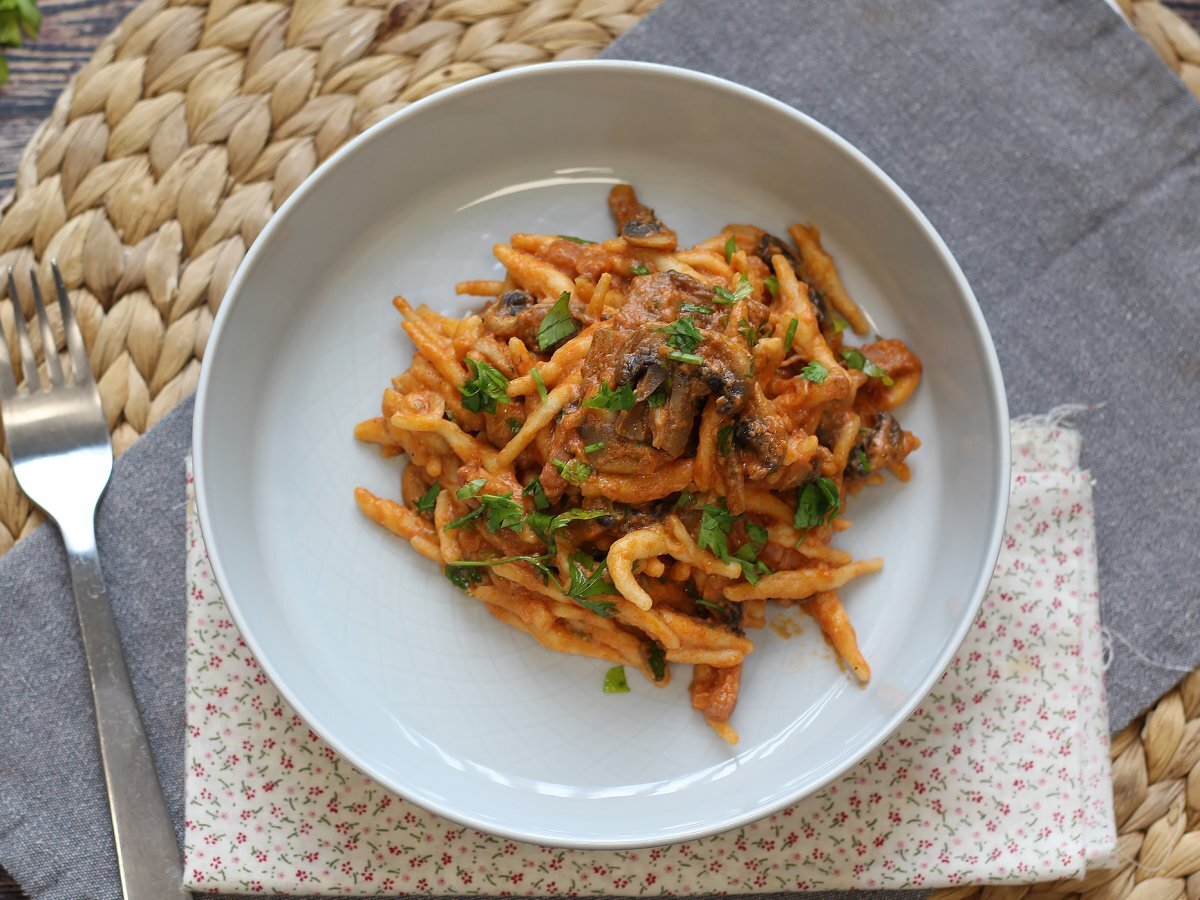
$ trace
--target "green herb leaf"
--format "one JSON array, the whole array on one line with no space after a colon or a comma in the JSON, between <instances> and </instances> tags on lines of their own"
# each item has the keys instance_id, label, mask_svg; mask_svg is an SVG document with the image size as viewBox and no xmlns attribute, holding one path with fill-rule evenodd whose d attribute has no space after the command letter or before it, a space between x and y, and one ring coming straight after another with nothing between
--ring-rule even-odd
<instances>
[{"instance_id":1,"label":"green herb leaf","mask_svg":"<svg viewBox=\"0 0 1200 900\"><path fill-rule=\"evenodd\" d=\"M633 388L627 384L622 385L615 390L611 389L606 383L601 383L598 393L584 403L584 407L603 409L613 411L629 411L634 405L636 400Z\"/></svg>"},{"instance_id":2,"label":"green herb leaf","mask_svg":"<svg viewBox=\"0 0 1200 900\"><path fill-rule=\"evenodd\" d=\"M676 350L686 354L691 353L703 340L703 334L696 326L693 319L689 316L685 316L666 326L654 330L668 335L667 343Z\"/></svg>"},{"instance_id":3,"label":"green herb leaf","mask_svg":"<svg viewBox=\"0 0 1200 900\"><path fill-rule=\"evenodd\" d=\"M703 607L723 615L726 611L724 604L715 602L696 595L693 600L696 605Z\"/></svg>"},{"instance_id":4,"label":"green herb leaf","mask_svg":"<svg viewBox=\"0 0 1200 900\"><path fill-rule=\"evenodd\" d=\"M695 496L692 492L686 490L681 492L675 504L675 508L687 508L693 505L695 501Z\"/></svg>"},{"instance_id":5,"label":"green herb leaf","mask_svg":"<svg viewBox=\"0 0 1200 900\"><path fill-rule=\"evenodd\" d=\"M467 567L456 565L447 565L445 569L445 575L452 583L464 591L468 590L472 584L476 584L482 581L483 575L475 568Z\"/></svg>"},{"instance_id":6,"label":"green herb leaf","mask_svg":"<svg viewBox=\"0 0 1200 900\"><path fill-rule=\"evenodd\" d=\"M459 388L463 398L463 407L474 412L484 411L490 413L495 412L497 401L507 402L508 379L498 370L486 362L467 357L466 362L473 376Z\"/></svg>"},{"instance_id":7,"label":"green herb leaf","mask_svg":"<svg viewBox=\"0 0 1200 900\"><path fill-rule=\"evenodd\" d=\"M724 246L724 253L727 263L731 261L733 255L737 250L737 244L734 236L730 236Z\"/></svg>"},{"instance_id":8,"label":"green herb leaf","mask_svg":"<svg viewBox=\"0 0 1200 900\"><path fill-rule=\"evenodd\" d=\"M738 283L732 292L721 286L714 287L714 299L724 305L732 305L750 296L753 291L753 287L746 274L742 273Z\"/></svg>"},{"instance_id":9,"label":"green herb leaf","mask_svg":"<svg viewBox=\"0 0 1200 900\"><path fill-rule=\"evenodd\" d=\"M872 470L872 466L869 457L864 448L857 445L854 449L855 460L860 471L864 474L869 474Z\"/></svg>"},{"instance_id":10,"label":"green herb leaf","mask_svg":"<svg viewBox=\"0 0 1200 900\"><path fill-rule=\"evenodd\" d=\"M751 585L756 584L761 577L770 573L770 569L765 563L758 560L759 554L768 541L769 535L764 527L755 522L747 520L744 525L748 540L735 552L733 560L741 566L746 579Z\"/></svg>"},{"instance_id":11,"label":"green herb leaf","mask_svg":"<svg viewBox=\"0 0 1200 900\"><path fill-rule=\"evenodd\" d=\"M618 595L617 589L605 578L607 572L605 560L597 564L587 553L574 553L568 560L569 585L564 587L555 579L556 585L568 596L575 600L579 605L604 618L610 618L616 615L616 604L610 601L596 601L589 598L599 595ZM595 566L589 574L587 566Z\"/></svg>"},{"instance_id":12,"label":"green herb leaf","mask_svg":"<svg viewBox=\"0 0 1200 900\"><path fill-rule=\"evenodd\" d=\"M602 441L598 441L584 447L584 453L588 455L602 451L606 445L606 442Z\"/></svg>"},{"instance_id":13,"label":"green herb leaf","mask_svg":"<svg viewBox=\"0 0 1200 900\"><path fill-rule=\"evenodd\" d=\"M483 506L478 506L459 518L447 524L443 530L451 530L463 527L483 515L484 511Z\"/></svg>"},{"instance_id":14,"label":"green herb leaf","mask_svg":"<svg viewBox=\"0 0 1200 900\"><path fill-rule=\"evenodd\" d=\"M773 297L777 297L779 293L779 284L778 279L774 276L769 276L763 279L765 285Z\"/></svg>"},{"instance_id":15,"label":"green herb leaf","mask_svg":"<svg viewBox=\"0 0 1200 900\"><path fill-rule=\"evenodd\" d=\"M609 515L609 511L605 509L588 510L578 509L571 509L553 516L543 512L534 512L529 515L528 520L531 527L546 545L551 554L557 552L555 533L559 530L572 522L577 521L589 520Z\"/></svg>"},{"instance_id":16,"label":"green herb leaf","mask_svg":"<svg viewBox=\"0 0 1200 900\"><path fill-rule=\"evenodd\" d=\"M880 379L885 386L891 386L895 383L885 370L870 360L858 348L850 348L842 351L842 357L849 368L861 370L870 377Z\"/></svg>"},{"instance_id":17,"label":"green herb leaf","mask_svg":"<svg viewBox=\"0 0 1200 900\"><path fill-rule=\"evenodd\" d=\"M829 374L829 370L822 364L818 361L812 359L799 373L800 377L811 382L818 384L824 383Z\"/></svg>"},{"instance_id":18,"label":"green herb leaf","mask_svg":"<svg viewBox=\"0 0 1200 900\"><path fill-rule=\"evenodd\" d=\"M417 511L422 514L432 512L435 506L437 498L441 490L439 482L435 481L423 496L416 501L414 505Z\"/></svg>"},{"instance_id":19,"label":"green herb leaf","mask_svg":"<svg viewBox=\"0 0 1200 900\"><path fill-rule=\"evenodd\" d=\"M540 475L536 475L531 481L523 490L523 495L530 497L533 501L535 510L544 510L549 509L551 505L540 482Z\"/></svg>"},{"instance_id":20,"label":"green herb leaf","mask_svg":"<svg viewBox=\"0 0 1200 900\"><path fill-rule=\"evenodd\" d=\"M531 369L530 374L537 390L540 399L543 403L547 401L548 393L540 372L536 366Z\"/></svg>"},{"instance_id":21,"label":"green herb leaf","mask_svg":"<svg viewBox=\"0 0 1200 900\"><path fill-rule=\"evenodd\" d=\"M515 435L519 433L522 427L522 423L521 420L515 417L510 417L506 419L506 424L510 432L510 434Z\"/></svg>"},{"instance_id":22,"label":"green herb leaf","mask_svg":"<svg viewBox=\"0 0 1200 900\"><path fill-rule=\"evenodd\" d=\"M728 425L719 429L717 437L717 448L720 455L728 455L732 448L732 441L734 430L733 425Z\"/></svg>"},{"instance_id":23,"label":"green herb leaf","mask_svg":"<svg viewBox=\"0 0 1200 900\"><path fill-rule=\"evenodd\" d=\"M593 472L592 467L586 463L575 459L566 461L554 460L553 463L564 479L569 483L577 486L583 483Z\"/></svg>"},{"instance_id":24,"label":"green herb leaf","mask_svg":"<svg viewBox=\"0 0 1200 900\"><path fill-rule=\"evenodd\" d=\"M667 391L665 385L660 385L647 399L647 406L651 409L659 408L665 405L667 400Z\"/></svg>"},{"instance_id":25,"label":"green herb leaf","mask_svg":"<svg viewBox=\"0 0 1200 900\"><path fill-rule=\"evenodd\" d=\"M547 557L543 555L516 555L507 557L479 560L467 560L463 559L457 560L449 566L474 568L479 567L487 567L516 562L527 562L540 569L544 569L544 564Z\"/></svg>"},{"instance_id":26,"label":"green herb leaf","mask_svg":"<svg viewBox=\"0 0 1200 900\"><path fill-rule=\"evenodd\" d=\"M627 682L624 666L619 665L611 668L606 672L603 684L603 692L607 694L616 693L626 693L631 691Z\"/></svg>"},{"instance_id":27,"label":"green herb leaf","mask_svg":"<svg viewBox=\"0 0 1200 900\"><path fill-rule=\"evenodd\" d=\"M654 643L647 653L647 662L655 681L660 682L665 678L666 672L666 657L664 648L660 644Z\"/></svg>"},{"instance_id":28,"label":"green herb leaf","mask_svg":"<svg viewBox=\"0 0 1200 900\"><path fill-rule=\"evenodd\" d=\"M539 349L543 351L576 333L579 329L571 316L569 304L570 293L565 290L543 319L538 329L536 337Z\"/></svg>"},{"instance_id":29,"label":"green herb leaf","mask_svg":"<svg viewBox=\"0 0 1200 900\"><path fill-rule=\"evenodd\" d=\"M478 496L481 489L487 485L487 478L479 478L467 483L456 491L455 496L461 500L472 499Z\"/></svg>"},{"instance_id":30,"label":"green herb leaf","mask_svg":"<svg viewBox=\"0 0 1200 900\"><path fill-rule=\"evenodd\" d=\"M792 317L789 322L784 339L784 355L791 353L793 341L798 327L798 318Z\"/></svg>"},{"instance_id":31,"label":"green herb leaf","mask_svg":"<svg viewBox=\"0 0 1200 900\"><path fill-rule=\"evenodd\" d=\"M833 322L833 329L835 334L841 333L843 331L850 325L846 320L839 317L834 317Z\"/></svg>"},{"instance_id":32,"label":"green herb leaf","mask_svg":"<svg viewBox=\"0 0 1200 900\"><path fill-rule=\"evenodd\" d=\"M635 275L642 276L649 274L651 270L643 263L637 263L631 268L631 272Z\"/></svg>"},{"instance_id":33,"label":"green herb leaf","mask_svg":"<svg viewBox=\"0 0 1200 900\"><path fill-rule=\"evenodd\" d=\"M739 321L738 330L745 340L750 348L755 347L759 339L758 330L747 320L743 319Z\"/></svg>"},{"instance_id":34,"label":"green herb leaf","mask_svg":"<svg viewBox=\"0 0 1200 900\"><path fill-rule=\"evenodd\" d=\"M719 559L725 560L729 557L728 538L734 518L725 505L723 498L718 504L705 504L702 508L702 516L697 541L699 548L708 550Z\"/></svg>"},{"instance_id":35,"label":"green herb leaf","mask_svg":"<svg viewBox=\"0 0 1200 900\"><path fill-rule=\"evenodd\" d=\"M489 532L494 533L505 528L516 531L521 529L525 520L525 510L522 504L513 499L513 492L508 492L502 495L484 494L479 497L482 507L486 512L486 526Z\"/></svg>"},{"instance_id":36,"label":"green herb leaf","mask_svg":"<svg viewBox=\"0 0 1200 900\"><path fill-rule=\"evenodd\" d=\"M683 363L695 365L702 365L704 361L702 357L689 353L673 352L668 355L668 359Z\"/></svg>"},{"instance_id":37,"label":"green herb leaf","mask_svg":"<svg viewBox=\"0 0 1200 900\"><path fill-rule=\"evenodd\" d=\"M559 238L559 239L566 240L579 245L591 245L597 242L569 235L560 234L555 236Z\"/></svg>"},{"instance_id":38,"label":"green herb leaf","mask_svg":"<svg viewBox=\"0 0 1200 900\"><path fill-rule=\"evenodd\" d=\"M798 530L805 530L824 525L831 519L837 516L841 508L841 504L836 482L824 475L798 489L797 506L794 518L794 527Z\"/></svg>"},{"instance_id":39,"label":"green herb leaf","mask_svg":"<svg viewBox=\"0 0 1200 900\"><path fill-rule=\"evenodd\" d=\"M682 304L680 307L680 313L709 314L714 312L713 308L706 305L693 303L689 301Z\"/></svg>"}]
</instances>

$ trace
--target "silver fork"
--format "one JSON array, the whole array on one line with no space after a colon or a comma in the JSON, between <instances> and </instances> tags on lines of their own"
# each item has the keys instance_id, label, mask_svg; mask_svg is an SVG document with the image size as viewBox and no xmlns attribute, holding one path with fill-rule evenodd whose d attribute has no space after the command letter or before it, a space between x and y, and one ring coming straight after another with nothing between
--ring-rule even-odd
<instances>
[{"instance_id":1,"label":"silver fork","mask_svg":"<svg viewBox=\"0 0 1200 900\"><path fill-rule=\"evenodd\" d=\"M153 900L191 896L183 890L180 854L137 705L101 571L94 530L96 506L110 478L113 462L112 445L84 344L57 264L51 264L71 363L69 379L65 377L34 269L30 278L43 340L48 385L40 380L32 344L25 325L11 267L8 271L8 287L15 309L15 327L24 375L23 386L16 386L6 338L0 326L0 414L17 483L58 525L67 551L92 693L123 894L129 900Z\"/></svg>"}]
</instances>

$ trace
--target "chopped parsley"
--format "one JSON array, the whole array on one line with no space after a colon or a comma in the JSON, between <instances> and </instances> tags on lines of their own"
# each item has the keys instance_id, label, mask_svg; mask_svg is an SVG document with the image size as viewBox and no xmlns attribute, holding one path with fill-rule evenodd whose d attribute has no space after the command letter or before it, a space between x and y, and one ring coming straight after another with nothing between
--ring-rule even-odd
<instances>
[{"instance_id":1,"label":"chopped parsley","mask_svg":"<svg viewBox=\"0 0 1200 900\"><path fill-rule=\"evenodd\" d=\"M586 463L575 459L566 461L554 460L553 463L564 479L569 483L577 486L583 483L593 472L592 467Z\"/></svg>"},{"instance_id":2,"label":"chopped parsley","mask_svg":"<svg viewBox=\"0 0 1200 900\"><path fill-rule=\"evenodd\" d=\"M773 297L777 297L779 292L779 284L778 279L774 276L769 276L763 279L764 286L767 288Z\"/></svg>"},{"instance_id":3,"label":"chopped parsley","mask_svg":"<svg viewBox=\"0 0 1200 900\"><path fill-rule=\"evenodd\" d=\"M685 316L667 326L655 329L657 331L668 335L667 342L675 350L685 354L691 354L703 340L703 335L696 326L693 319L689 316Z\"/></svg>"},{"instance_id":4,"label":"chopped parsley","mask_svg":"<svg viewBox=\"0 0 1200 900\"><path fill-rule=\"evenodd\" d=\"M640 276L648 275L650 273L650 269L643 263L636 263L631 269L632 274Z\"/></svg>"},{"instance_id":5,"label":"chopped parsley","mask_svg":"<svg viewBox=\"0 0 1200 900\"><path fill-rule=\"evenodd\" d=\"M720 614L724 614L726 610L724 605L704 598L699 596L695 596L692 601L697 605L703 607Z\"/></svg>"},{"instance_id":6,"label":"chopped parsley","mask_svg":"<svg viewBox=\"0 0 1200 900\"><path fill-rule=\"evenodd\" d=\"M429 488L424 495L415 502L414 506L419 513L427 513L433 511L436 501L441 489L439 482L435 481Z\"/></svg>"},{"instance_id":7,"label":"chopped parsley","mask_svg":"<svg viewBox=\"0 0 1200 900\"><path fill-rule=\"evenodd\" d=\"M592 245L597 242L569 235L560 234L555 236L561 240L565 240L580 245Z\"/></svg>"},{"instance_id":8,"label":"chopped parsley","mask_svg":"<svg viewBox=\"0 0 1200 900\"><path fill-rule=\"evenodd\" d=\"M457 490L455 496L461 500L471 499L477 497L482 489L487 483L487 478L479 478L467 483Z\"/></svg>"},{"instance_id":9,"label":"chopped parsley","mask_svg":"<svg viewBox=\"0 0 1200 900\"><path fill-rule=\"evenodd\" d=\"M791 352L793 342L798 326L798 318L792 317L788 324L784 339L784 351L785 355Z\"/></svg>"},{"instance_id":10,"label":"chopped parsley","mask_svg":"<svg viewBox=\"0 0 1200 900\"><path fill-rule=\"evenodd\" d=\"M818 361L812 360L800 371L799 376L804 379L817 384L823 384L829 374L829 370L822 364Z\"/></svg>"},{"instance_id":11,"label":"chopped parsley","mask_svg":"<svg viewBox=\"0 0 1200 900\"><path fill-rule=\"evenodd\" d=\"M631 692L626 677L624 666L619 665L608 669L604 677L603 688L603 692L607 694L616 693L624 693Z\"/></svg>"},{"instance_id":12,"label":"chopped parsley","mask_svg":"<svg viewBox=\"0 0 1200 900\"><path fill-rule=\"evenodd\" d=\"M721 286L714 287L714 299L723 305L732 305L750 296L753 291L753 286L744 272L740 277L738 284L732 292Z\"/></svg>"},{"instance_id":13,"label":"chopped parsley","mask_svg":"<svg viewBox=\"0 0 1200 900\"><path fill-rule=\"evenodd\" d=\"M885 386L891 386L895 383L885 370L869 359L858 348L851 348L842 351L842 357L849 368L861 370L871 378L879 378Z\"/></svg>"},{"instance_id":14,"label":"chopped parsley","mask_svg":"<svg viewBox=\"0 0 1200 900\"><path fill-rule=\"evenodd\" d=\"M734 553L730 554L728 540L735 518L721 499L719 505L707 504L702 507L702 517L697 543L702 549L706 549L723 562L732 562L740 565L748 582L755 585L759 578L771 571L766 565L758 560L758 556L767 541L768 535L765 527L748 520L743 524L749 540Z\"/></svg>"},{"instance_id":15,"label":"chopped parsley","mask_svg":"<svg viewBox=\"0 0 1200 900\"><path fill-rule=\"evenodd\" d=\"M796 511L794 517L794 527L798 530L806 530L824 525L841 511L841 503L836 482L824 475L798 489Z\"/></svg>"},{"instance_id":16,"label":"chopped parsley","mask_svg":"<svg viewBox=\"0 0 1200 900\"><path fill-rule=\"evenodd\" d=\"M839 317L834 317L833 322L833 329L835 334L842 333L850 324L844 319Z\"/></svg>"},{"instance_id":17,"label":"chopped parsley","mask_svg":"<svg viewBox=\"0 0 1200 900\"><path fill-rule=\"evenodd\" d=\"M571 509L553 516L543 512L535 512L530 514L528 520L530 525L547 546L552 553L557 552L555 533L559 530L572 522L577 521L589 520L610 515L607 509L584 510L580 509Z\"/></svg>"},{"instance_id":18,"label":"chopped parsley","mask_svg":"<svg viewBox=\"0 0 1200 900\"><path fill-rule=\"evenodd\" d=\"M864 448L860 446L855 446L854 451L855 461L859 470L864 474L869 474L872 470L872 466L869 457Z\"/></svg>"},{"instance_id":19,"label":"chopped parsley","mask_svg":"<svg viewBox=\"0 0 1200 900\"><path fill-rule=\"evenodd\" d=\"M515 417L510 417L506 420L506 424L511 434L515 435L519 433L522 427L522 423L521 420Z\"/></svg>"},{"instance_id":20,"label":"chopped parsley","mask_svg":"<svg viewBox=\"0 0 1200 900\"><path fill-rule=\"evenodd\" d=\"M606 444L603 440L584 446L584 453L589 455L603 450Z\"/></svg>"},{"instance_id":21,"label":"chopped parsley","mask_svg":"<svg viewBox=\"0 0 1200 900\"><path fill-rule=\"evenodd\" d=\"M717 448L720 455L728 455L732 448L732 441L734 428L731 424L720 428L717 435Z\"/></svg>"},{"instance_id":22,"label":"chopped parsley","mask_svg":"<svg viewBox=\"0 0 1200 900\"><path fill-rule=\"evenodd\" d=\"M616 604L610 601L596 601L589 598L599 595L618 595L617 589L604 577L607 573L606 561L602 561L598 564L585 553L576 553L571 555L568 562L569 584L565 588L559 585L565 594L575 600L579 605L604 618L610 618L616 615ZM587 569L588 564L594 566L590 574Z\"/></svg>"},{"instance_id":23,"label":"chopped parsley","mask_svg":"<svg viewBox=\"0 0 1200 900\"><path fill-rule=\"evenodd\" d=\"M667 400L667 390L665 385L660 385L647 399L647 406L651 409L659 408L665 405Z\"/></svg>"},{"instance_id":24,"label":"chopped parsley","mask_svg":"<svg viewBox=\"0 0 1200 900\"><path fill-rule=\"evenodd\" d=\"M535 510L544 510L549 509L551 505L540 482L540 475L533 478L525 487L522 495L530 497L533 501Z\"/></svg>"},{"instance_id":25,"label":"chopped parsley","mask_svg":"<svg viewBox=\"0 0 1200 900\"><path fill-rule=\"evenodd\" d=\"M530 374L537 390L540 399L543 403L547 400L548 394L545 384L538 368L536 366L531 369Z\"/></svg>"},{"instance_id":26,"label":"chopped parsley","mask_svg":"<svg viewBox=\"0 0 1200 900\"><path fill-rule=\"evenodd\" d=\"M735 237L731 235L726 242L724 246L724 254L727 263L731 262L733 254L737 251L737 245Z\"/></svg>"},{"instance_id":27,"label":"chopped parsley","mask_svg":"<svg viewBox=\"0 0 1200 900\"><path fill-rule=\"evenodd\" d=\"M539 350L544 351L577 332L578 328L571 315L569 305L570 293L564 291L543 319L538 329L536 337Z\"/></svg>"},{"instance_id":28,"label":"chopped parsley","mask_svg":"<svg viewBox=\"0 0 1200 900\"><path fill-rule=\"evenodd\" d=\"M750 348L755 348L759 338L758 330L747 320L743 319L739 321L738 330L745 340Z\"/></svg>"},{"instance_id":29,"label":"chopped parsley","mask_svg":"<svg viewBox=\"0 0 1200 900\"><path fill-rule=\"evenodd\" d=\"M693 303L689 301L682 304L680 307L680 313L687 313L710 314L714 312L713 308L706 305Z\"/></svg>"},{"instance_id":30,"label":"chopped parsley","mask_svg":"<svg viewBox=\"0 0 1200 900\"><path fill-rule=\"evenodd\" d=\"M526 517L523 505L512 498L512 491L502 495L490 494L478 495L479 506L445 526L445 530L449 530L459 528L486 514L485 523L488 531L494 533L505 528L516 531L522 527ZM471 482L459 491L457 495L461 495L478 482ZM473 493L459 499L476 496Z\"/></svg>"},{"instance_id":31,"label":"chopped parsley","mask_svg":"<svg viewBox=\"0 0 1200 900\"><path fill-rule=\"evenodd\" d=\"M752 521L745 521L744 526L748 540L735 553L732 561L736 562L741 566L746 579L751 585L756 584L761 577L771 572L770 568L757 558L767 542L769 536L766 528Z\"/></svg>"},{"instance_id":32,"label":"chopped parsley","mask_svg":"<svg viewBox=\"0 0 1200 900\"><path fill-rule=\"evenodd\" d=\"M445 569L445 575L456 586L465 591L472 585L482 581L482 573L471 567L456 565L447 565Z\"/></svg>"},{"instance_id":33,"label":"chopped parsley","mask_svg":"<svg viewBox=\"0 0 1200 900\"><path fill-rule=\"evenodd\" d=\"M654 643L647 653L647 662L655 681L660 682L665 678L666 672L666 656L665 651L661 644Z\"/></svg>"},{"instance_id":34,"label":"chopped parsley","mask_svg":"<svg viewBox=\"0 0 1200 900\"><path fill-rule=\"evenodd\" d=\"M686 490L681 492L675 504L675 508L686 508L692 506L695 501L695 495L691 492Z\"/></svg>"},{"instance_id":35,"label":"chopped parsley","mask_svg":"<svg viewBox=\"0 0 1200 900\"><path fill-rule=\"evenodd\" d=\"M668 354L668 359L679 362L695 365L702 365L704 361L703 358L695 354L678 352L673 352Z\"/></svg>"},{"instance_id":36,"label":"chopped parsley","mask_svg":"<svg viewBox=\"0 0 1200 900\"><path fill-rule=\"evenodd\" d=\"M614 390L605 383L601 383L598 393L584 402L584 407L602 409L613 411L627 411L633 408L636 401L634 392L631 386L627 384L622 385Z\"/></svg>"},{"instance_id":37,"label":"chopped parsley","mask_svg":"<svg viewBox=\"0 0 1200 900\"><path fill-rule=\"evenodd\" d=\"M459 387L463 400L463 406L471 412L495 412L497 401L507 402L508 379L498 370L486 362L467 357L466 362L472 374L471 378Z\"/></svg>"}]
</instances>

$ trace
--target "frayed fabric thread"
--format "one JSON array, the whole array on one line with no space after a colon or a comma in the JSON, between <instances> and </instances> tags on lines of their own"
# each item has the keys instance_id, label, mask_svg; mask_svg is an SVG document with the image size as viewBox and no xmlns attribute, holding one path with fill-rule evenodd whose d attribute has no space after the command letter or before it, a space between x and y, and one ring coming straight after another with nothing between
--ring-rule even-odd
<instances>
[{"instance_id":1,"label":"frayed fabric thread","mask_svg":"<svg viewBox=\"0 0 1200 900\"><path fill-rule=\"evenodd\" d=\"M1012 426L1038 427L1047 428L1064 426L1071 427L1070 419L1080 414L1102 408L1107 404L1103 402L1091 404L1073 403L1062 404L1043 414L1028 414L1015 417L1011 421Z\"/></svg>"}]
</instances>

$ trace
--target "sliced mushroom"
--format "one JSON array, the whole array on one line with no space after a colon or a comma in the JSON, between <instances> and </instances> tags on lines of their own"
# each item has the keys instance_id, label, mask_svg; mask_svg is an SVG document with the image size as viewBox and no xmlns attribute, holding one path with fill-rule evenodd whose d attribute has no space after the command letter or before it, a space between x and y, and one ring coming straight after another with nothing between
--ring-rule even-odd
<instances>
[{"instance_id":1,"label":"sliced mushroom","mask_svg":"<svg viewBox=\"0 0 1200 900\"><path fill-rule=\"evenodd\" d=\"M625 184L614 186L609 195L609 205L618 225L618 234L634 246L668 252L674 250L677 245L677 237L674 231L664 225L651 208L644 205L639 201L632 186Z\"/></svg>"}]
</instances>

